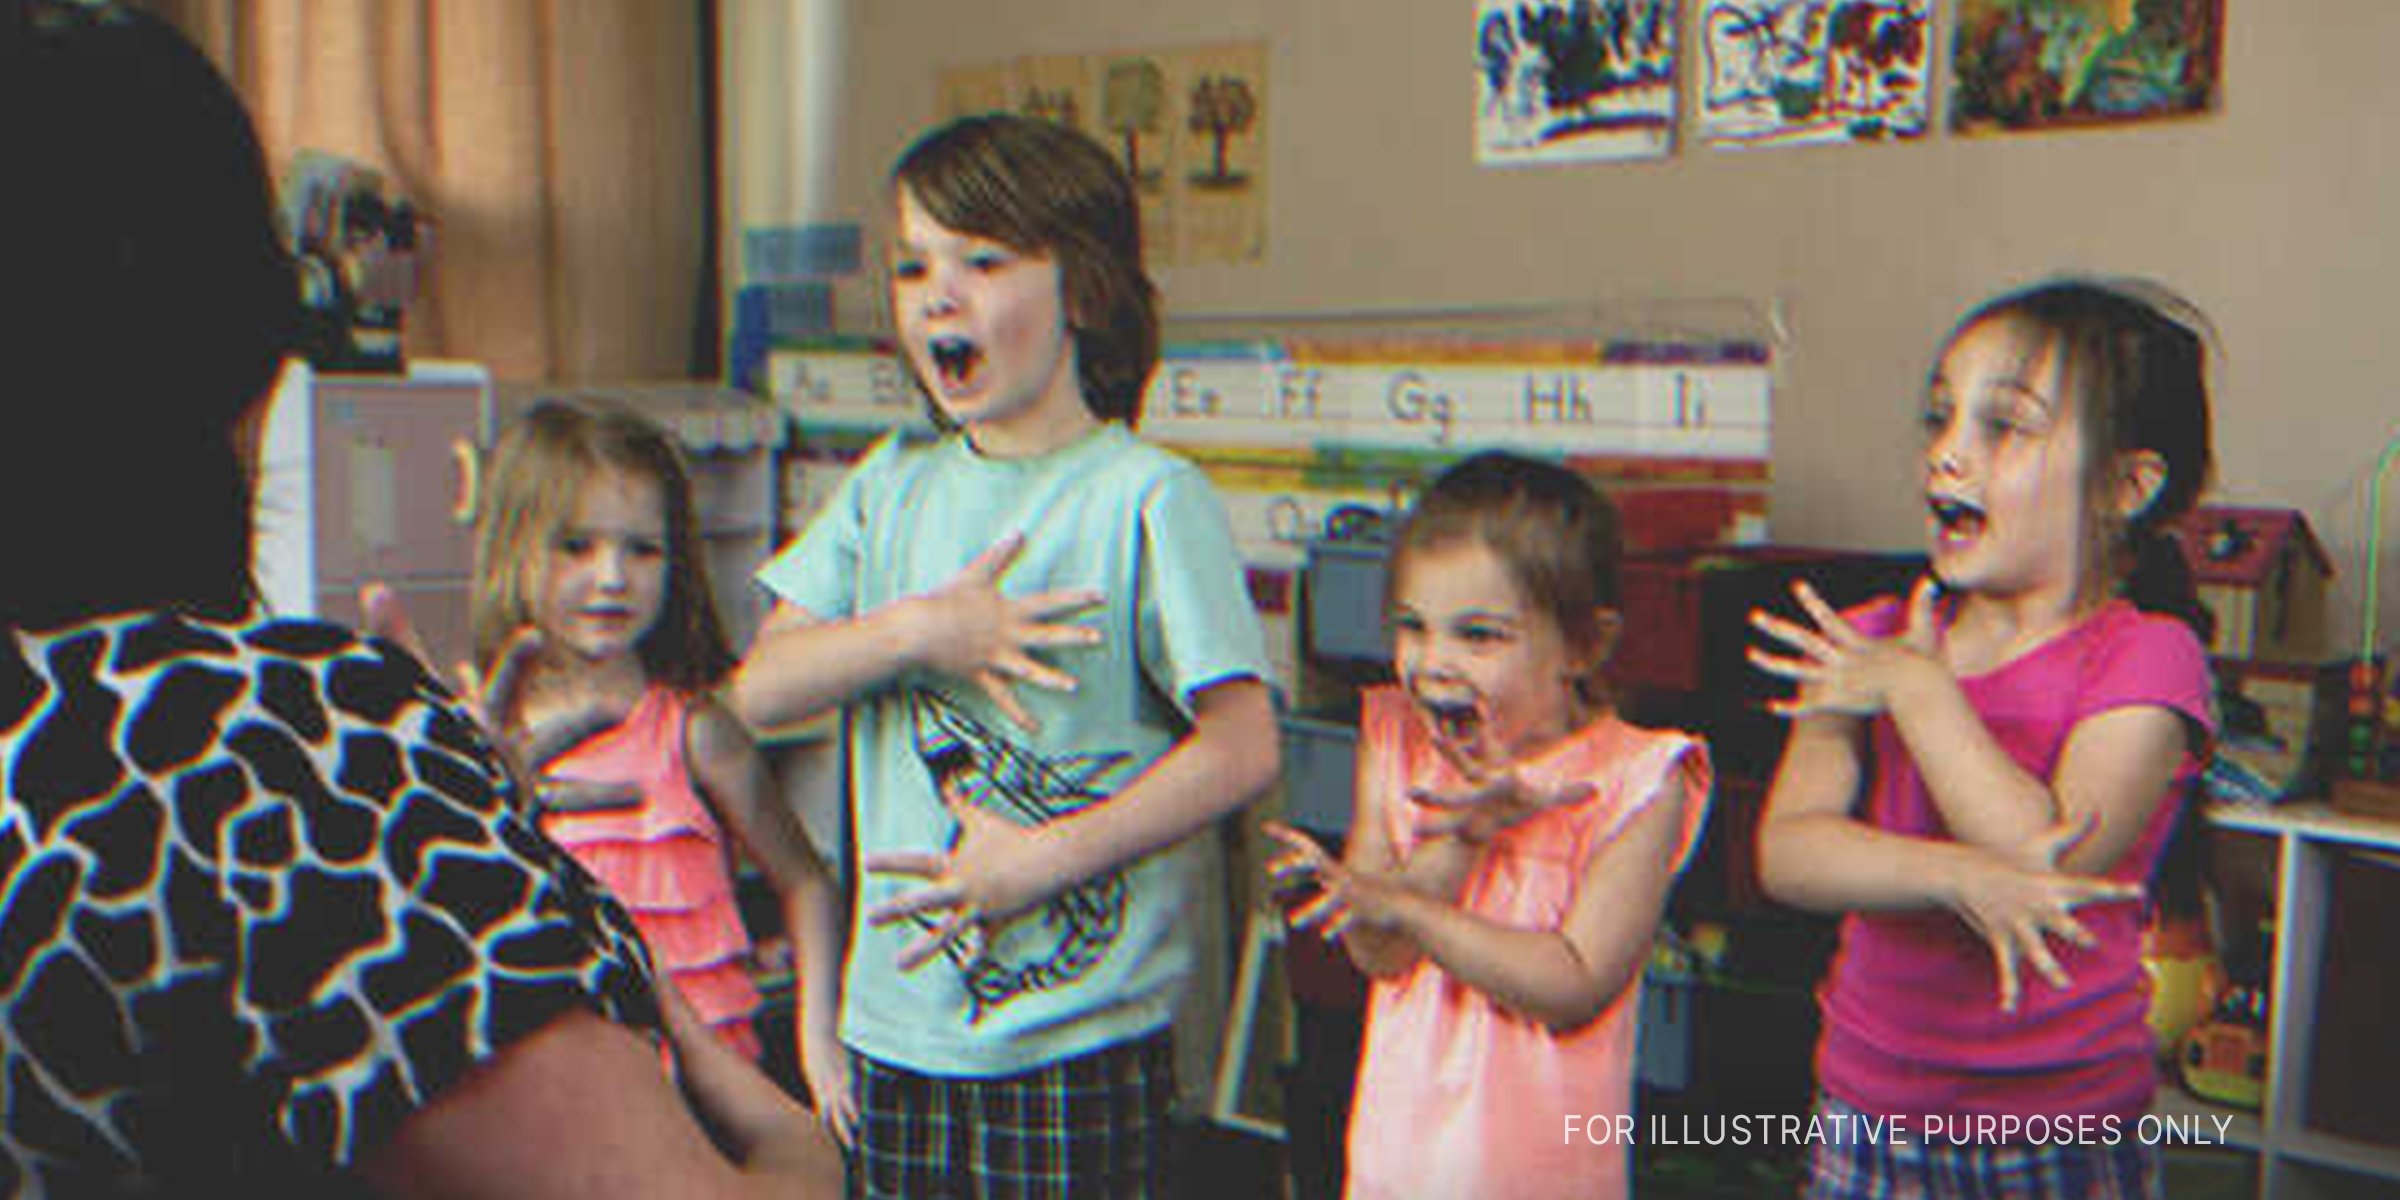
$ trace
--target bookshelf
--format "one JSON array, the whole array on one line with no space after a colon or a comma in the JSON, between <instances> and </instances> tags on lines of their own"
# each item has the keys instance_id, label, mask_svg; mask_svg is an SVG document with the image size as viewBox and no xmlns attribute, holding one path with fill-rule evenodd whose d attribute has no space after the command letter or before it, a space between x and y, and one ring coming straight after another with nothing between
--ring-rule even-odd
<instances>
[{"instance_id":1,"label":"bookshelf","mask_svg":"<svg viewBox=\"0 0 2400 1200\"><path fill-rule=\"evenodd\" d=\"M2268 1067L2263 1109L2255 1114L2198 1100L2173 1084L2162 1084L2158 1104L2160 1115L2231 1119L2227 1144L2256 1156L2258 1196L2280 1200L2346 1200L2350 1197L2392 1195L2400 1186L2400 1140L2382 1144L2328 1128L2314 1070L2320 1058L2329 954L2394 954L2387 941L2351 939L2339 947L2332 944L2336 871L2353 862L2400 869L2400 823L2348 814L2321 802L2278 805L2218 804L2207 812L2211 825L2271 839L2277 860L2277 934L2271 968Z\"/></svg>"}]
</instances>

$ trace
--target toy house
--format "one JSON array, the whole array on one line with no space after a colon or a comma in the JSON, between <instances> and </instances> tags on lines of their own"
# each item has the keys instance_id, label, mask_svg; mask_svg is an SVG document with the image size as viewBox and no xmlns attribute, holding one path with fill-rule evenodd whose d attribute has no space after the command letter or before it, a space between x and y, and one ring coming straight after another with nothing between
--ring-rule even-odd
<instances>
[{"instance_id":1,"label":"toy house","mask_svg":"<svg viewBox=\"0 0 2400 1200\"><path fill-rule=\"evenodd\" d=\"M2209 650L2218 657L2296 662L2317 660L2325 651L2326 591L2333 564L2301 513L2292 509L2212 506L2199 509L2178 526L2176 536L2192 566L2201 599L2215 617L2216 626Z\"/></svg>"}]
</instances>

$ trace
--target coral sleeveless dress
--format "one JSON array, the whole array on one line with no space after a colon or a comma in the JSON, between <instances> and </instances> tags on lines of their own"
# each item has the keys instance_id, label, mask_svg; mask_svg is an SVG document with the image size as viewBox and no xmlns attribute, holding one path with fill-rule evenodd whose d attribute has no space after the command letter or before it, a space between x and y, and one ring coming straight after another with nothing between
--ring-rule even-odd
<instances>
[{"instance_id":1,"label":"coral sleeveless dress","mask_svg":"<svg viewBox=\"0 0 2400 1200\"><path fill-rule=\"evenodd\" d=\"M592 782L629 782L639 787L643 801L636 807L600 812L544 812L540 827L609 889L629 912L661 974L672 978L698 1014L731 1045L755 1060L762 1049L751 1022L760 998L748 968L752 945L736 904L730 852L723 828L695 786L685 754L690 698L664 686L652 685L622 723L587 740L552 762L545 774Z\"/></svg>"},{"instance_id":2,"label":"coral sleeveless dress","mask_svg":"<svg viewBox=\"0 0 2400 1200\"><path fill-rule=\"evenodd\" d=\"M1638 973L1596 1021L1564 1033L1513 1012L1425 959L1403 975L1373 981L1348 1142L1347 1200L1619 1200L1629 1194L1630 1154L1613 1120L1632 1115L1641 985ZM1642 729L1605 715L1520 767L1528 781L1549 787L1588 781L1595 795L1533 816L1496 837L1470 870L1457 899L1459 907L1494 924L1521 929L1556 930L1572 907L1587 862L1611 844L1638 813L1670 796L1684 803L1676 871L1698 846L1713 777L1705 744L1680 732ZM1397 688L1378 688L1365 695L1360 732L1365 772L1392 843L1404 853L1415 841L1416 808L1405 799L1411 785L1454 791L1465 782L1441 756L1423 720ZM1582 1123L1573 1137L1563 1133L1570 1115Z\"/></svg>"}]
</instances>

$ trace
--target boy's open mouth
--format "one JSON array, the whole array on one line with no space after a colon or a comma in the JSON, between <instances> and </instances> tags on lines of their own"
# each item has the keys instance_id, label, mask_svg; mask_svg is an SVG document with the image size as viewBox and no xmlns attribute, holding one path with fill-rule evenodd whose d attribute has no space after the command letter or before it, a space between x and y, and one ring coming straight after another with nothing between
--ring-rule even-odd
<instances>
[{"instance_id":1,"label":"boy's open mouth","mask_svg":"<svg viewBox=\"0 0 2400 1200\"><path fill-rule=\"evenodd\" d=\"M1952 497L1930 497L1927 504L1944 540L1975 538L1983 532L1986 524L1984 511L1970 503Z\"/></svg>"},{"instance_id":2,"label":"boy's open mouth","mask_svg":"<svg viewBox=\"0 0 2400 1200\"><path fill-rule=\"evenodd\" d=\"M928 342L928 355L943 387L949 389L961 387L969 382L982 357L980 349L972 340L956 337L937 337Z\"/></svg>"}]
</instances>

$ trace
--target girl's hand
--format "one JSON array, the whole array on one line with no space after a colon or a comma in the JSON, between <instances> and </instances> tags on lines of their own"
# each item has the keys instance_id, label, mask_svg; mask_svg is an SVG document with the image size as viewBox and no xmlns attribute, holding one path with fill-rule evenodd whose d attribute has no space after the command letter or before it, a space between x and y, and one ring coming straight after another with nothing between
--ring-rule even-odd
<instances>
[{"instance_id":1,"label":"girl's hand","mask_svg":"<svg viewBox=\"0 0 2400 1200\"><path fill-rule=\"evenodd\" d=\"M820 1124L750 1062L727 1047L699 1017L672 982L660 978L655 985L662 1029L674 1054L674 1067L694 1108L731 1140L730 1151L747 1166L756 1167L769 1157L790 1163L787 1168L821 1179L840 1180L841 1159Z\"/></svg>"},{"instance_id":2,"label":"girl's hand","mask_svg":"<svg viewBox=\"0 0 2400 1200\"><path fill-rule=\"evenodd\" d=\"M849 1053L830 1032L814 1034L803 1031L799 1039L799 1054L802 1073L818 1118L839 1144L846 1149L853 1148L859 1114Z\"/></svg>"},{"instance_id":3,"label":"girl's hand","mask_svg":"<svg viewBox=\"0 0 2400 1200\"><path fill-rule=\"evenodd\" d=\"M1024 535L1011 533L982 553L939 589L914 599L922 662L932 669L973 681L1005 715L1021 727L1034 731L1039 725L1017 698L1013 687L1017 681L1065 693L1076 690L1075 678L1034 658L1029 651L1044 648L1098 644L1100 632L1087 626L1053 621L1099 604L1103 596L1093 589L1063 589L1014 600L1001 594L997 582L1024 549Z\"/></svg>"},{"instance_id":4,"label":"girl's hand","mask_svg":"<svg viewBox=\"0 0 2400 1200\"><path fill-rule=\"evenodd\" d=\"M1287 922L1296 930L1319 928L1327 939L1338 939L1353 926L1386 931L1397 926L1399 885L1374 873L1352 868L1331 857L1308 835L1280 822L1262 822L1262 830L1289 849L1269 862L1269 876L1279 884L1315 884L1320 893L1291 912Z\"/></svg>"},{"instance_id":5,"label":"girl's hand","mask_svg":"<svg viewBox=\"0 0 2400 1200\"><path fill-rule=\"evenodd\" d=\"M960 828L948 853L898 851L866 855L861 862L867 871L913 876L929 883L868 909L867 922L876 927L923 914L941 913L928 931L900 951L896 961L901 970L911 970L943 952L952 943L966 938L970 951L979 953L984 931L1034 906L1055 890L1035 830L1018 825L967 800L953 800L948 805Z\"/></svg>"},{"instance_id":6,"label":"girl's hand","mask_svg":"<svg viewBox=\"0 0 2400 1200\"><path fill-rule=\"evenodd\" d=\"M538 629L528 626L515 630L504 645L489 679L485 679L468 660L452 664L454 683L460 703L492 739L514 754L522 750L513 736L521 731L525 678L542 641ZM358 599L366 632L397 644L432 671L431 655L396 593L382 582L370 582L361 588ZM519 759L509 765L521 770L541 763ZM554 757L567 746L549 749L548 757Z\"/></svg>"},{"instance_id":7,"label":"girl's hand","mask_svg":"<svg viewBox=\"0 0 2400 1200\"><path fill-rule=\"evenodd\" d=\"M532 720L515 713L512 737L516 749L528 766L538 771L593 736L621 724L631 712L631 706L618 699L607 697L595 690L582 689Z\"/></svg>"},{"instance_id":8,"label":"girl's hand","mask_svg":"<svg viewBox=\"0 0 2400 1200\"><path fill-rule=\"evenodd\" d=\"M2056 866L2061 858L2096 827L2090 815L2049 827L2013 854L1998 854L1966 847L1968 867L1959 878L1949 902L1960 918L1990 945L1999 982L1999 1006L2003 1012L2014 1012L2020 993L2019 964L2028 965L2055 988L2065 989L2071 981L2049 946L2052 936L2084 949L2096 945L2096 939L2072 911L2087 903L2139 899L2143 891L2138 884L2063 873Z\"/></svg>"},{"instance_id":9,"label":"girl's hand","mask_svg":"<svg viewBox=\"0 0 2400 1200\"><path fill-rule=\"evenodd\" d=\"M544 810L565 813L585 813L615 811L639 806L644 798L641 789L629 780L595 781L577 779L547 771L550 764L590 738L622 723L631 714L631 707L621 699L590 688L577 688L548 705L541 716L529 719L522 715L521 688L517 688L504 715L510 722L499 731L520 764L533 775L536 801Z\"/></svg>"},{"instance_id":10,"label":"girl's hand","mask_svg":"<svg viewBox=\"0 0 2400 1200\"><path fill-rule=\"evenodd\" d=\"M638 786L625 782L604 783L544 775L542 768L588 738L623 721L630 709L595 693L577 694L536 721L527 722L523 710L529 670L541 646L540 632L529 625L512 634L488 680L464 660L452 665L460 702L502 754L513 777L532 781L531 796L539 807L568 812L610 811L638 806L643 798ZM365 631L393 642L423 663L430 664L429 652L396 593L387 585L375 581L362 587L359 600Z\"/></svg>"},{"instance_id":11,"label":"girl's hand","mask_svg":"<svg viewBox=\"0 0 2400 1200\"><path fill-rule=\"evenodd\" d=\"M1453 836L1471 845L1483 845L1499 833L1549 809L1577 804L1596 795L1596 787L1587 781L1577 781L1554 787L1528 782L1516 771L1510 770L1465 790L1447 792L1429 788L1411 788L1407 798L1418 807L1413 827L1421 837Z\"/></svg>"},{"instance_id":12,"label":"girl's hand","mask_svg":"<svg viewBox=\"0 0 2400 1200\"><path fill-rule=\"evenodd\" d=\"M1868 717L1886 711L1907 674L1939 664L1938 632L1933 609L1937 584L1930 575L1920 579L1912 591L1903 628L1888 638L1873 638L1859 632L1803 580L1794 584L1793 593L1809 617L1810 625L1791 621L1758 609L1750 617L1752 626L1794 652L1780 655L1754 646L1745 651L1750 662L1767 673L1799 683L1795 697L1769 705L1780 716L1795 717L1824 713Z\"/></svg>"},{"instance_id":13,"label":"girl's hand","mask_svg":"<svg viewBox=\"0 0 2400 1200\"><path fill-rule=\"evenodd\" d=\"M585 814L621 811L639 807L645 798L638 785L627 781L591 781L547 775L536 778L534 785L535 802L542 811L566 814Z\"/></svg>"}]
</instances>

